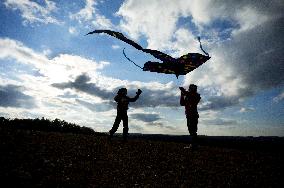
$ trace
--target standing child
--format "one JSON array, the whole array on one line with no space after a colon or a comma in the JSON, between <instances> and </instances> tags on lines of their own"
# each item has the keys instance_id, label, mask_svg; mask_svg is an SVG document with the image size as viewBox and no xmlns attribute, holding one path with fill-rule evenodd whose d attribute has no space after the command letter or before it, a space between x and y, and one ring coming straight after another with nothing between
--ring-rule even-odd
<instances>
[{"instance_id":1,"label":"standing child","mask_svg":"<svg viewBox=\"0 0 284 188\"><path fill-rule=\"evenodd\" d=\"M180 87L181 92L180 103L181 106L185 106L185 112L187 120L187 124L188 130L190 134L192 137L192 146L191 144L192 149L196 149L197 147L197 127L199 115L197 110L197 106L201 98L199 93L197 93L197 86L193 84L190 84L189 89L187 92L183 87Z\"/></svg>"},{"instance_id":2,"label":"standing child","mask_svg":"<svg viewBox=\"0 0 284 188\"><path fill-rule=\"evenodd\" d=\"M129 127L128 129L128 117L127 113L128 107L129 102L135 102L139 97L139 96L142 92L139 88L137 92L136 91L136 96L133 98L128 97L127 94L127 89L125 88L121 88L117 93L117 94L114 99L117 103L117 115L114 123L112 128L109 132L109 139L111 139L113 135L117 130L122 119L123 123L123 138L125 142L127 139Z\"/></svg>"}]
</instances>

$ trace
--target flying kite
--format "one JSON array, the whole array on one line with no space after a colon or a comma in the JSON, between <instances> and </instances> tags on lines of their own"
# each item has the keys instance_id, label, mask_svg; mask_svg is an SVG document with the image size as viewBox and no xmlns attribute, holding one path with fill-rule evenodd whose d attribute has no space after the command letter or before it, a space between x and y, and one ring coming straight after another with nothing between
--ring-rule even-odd
<instances>
[{"instance_id":1,"label":"flying kite","mask_svg":"<svg viewBox=\"0 0 284 188\"><path fill-rule=\"evenodd\" d=\"M123 48L123 53L126 58L144 71L148 71L153 72L169 74L175 74L178 79L179 74L180 75L185 75L190 72L192 71L204 63L211 58L208 53L203 50L200 40L200 37L198 37L198 42L199 40L201 50L207 55L203 55L198 53L188 53L178 58L174 58L169 55L166 54L157 50L147 49L145 49L135 42L125 37L122 33L114 31L108 30L95 30L93 31L86 34L86 35L98 33L105 33L125 42L137 49L150 54L156 58L162 61L162 63L158 62L157 62L148 61L145 63L143 68L137 64L127 57Z\"/></svg>"}]
</instances>

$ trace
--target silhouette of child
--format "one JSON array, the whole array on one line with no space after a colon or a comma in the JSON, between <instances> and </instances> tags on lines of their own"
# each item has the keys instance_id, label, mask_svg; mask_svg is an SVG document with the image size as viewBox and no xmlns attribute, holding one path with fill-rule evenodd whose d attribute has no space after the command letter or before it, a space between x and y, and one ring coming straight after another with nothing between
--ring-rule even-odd
<instances>
[{"instance_id":1,"label":"silhouette of child","mask_svg":"<svg viewBox=\"0 0 284 188\"><path fill-rule=\"evenodd\" d=\"M139 88L137 92L136 91L136 96L133 98L128 97L127 94L127 89L125 88L121 88L117 93L117 94L114 98L114 99L117 103L117 115L112 128L109 132L109 139L111 139L113 135L117 130L122 119L123 123L123 138L125 142L127 139L129 127L128 129L128 117L127 113L128 107L129 102L135 102L139 97L139 96L142 92Z\"/></svg>"},{"instance_id":2,"label":"silhouette of child","mask_svg":"<svg viewBox=\"0 0 284 188\"><path fill-rule=\"evenodd\" d=\"M189 89L187 92L183 87L180 87L181 92L180 103L181 106L185 106L185 112L187 120L187 124L188 130L190 134L192 137L192 144L191 146L194 150L197 146L197 127L199 115L197 110L197 106L201 98L199 93L197 93L197 86L193 84L190 84Z\"/></svg>"}]
</instances>

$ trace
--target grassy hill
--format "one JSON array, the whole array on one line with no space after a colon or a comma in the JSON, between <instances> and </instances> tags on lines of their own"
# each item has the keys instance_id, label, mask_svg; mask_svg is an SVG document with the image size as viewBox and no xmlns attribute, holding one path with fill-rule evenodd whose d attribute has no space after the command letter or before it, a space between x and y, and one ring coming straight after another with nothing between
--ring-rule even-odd
<instances>
[{"instance_id":1,"label":"grassy hill","mask_svg":"<svg viewBox=\"0 0 284 188\"><path fill-rule=\"evenodd\" d=\"M122 143L122 138L118 136L108 143L106 135L93 132L51 131L31 129L24 129L23 127L9 126L0 121L0 166L1 188L4 184L10 187L239 187L243 186L258 187L283 187L283 146L283 138L258 138L258 143L252 139L231 138L226 140L226 137L201 137L201 145L197 151L186 149L190 141L183 137L174 137L159 135L132 135L127 143ZM247 143L253 143L249 147L243 148ZM266 147L254 147L260 144Z\"/></svg>"}]
</instances>

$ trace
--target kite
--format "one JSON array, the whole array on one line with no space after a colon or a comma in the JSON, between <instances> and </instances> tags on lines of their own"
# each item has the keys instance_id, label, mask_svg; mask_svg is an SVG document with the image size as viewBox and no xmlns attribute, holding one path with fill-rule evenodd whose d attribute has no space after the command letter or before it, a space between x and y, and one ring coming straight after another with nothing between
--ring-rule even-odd
<instances>
[{"instance_id":1,"label":"kite","mask_svg":"<svg viewBox=\"0 0 284 188\"><path fill-rule=\"evenodd\" d=\"M180 75L185 75L190 72L192 71L204 63L211 58L208 53L203 50L200 40L200 37L198 37L198 42L199 40L201 50L207 55L203 55L198 53L188 53L178 58L174 58L169 55L164 53L157 50L147 49L145 49L135 42L125 37L122 33L114 31L108 30L95 30L86 34L87 35L98 33L105 33L127 43L137 49L150 54L156 58L162 61L162 63L160 62L156 62L148 61L144 64L144 68L138 65L126 56L126 55L123 48L123 53L126 58L144 71L147 71L168 74L175 74L178 79L179 74Z\"/></svg>"}]
</instances>

